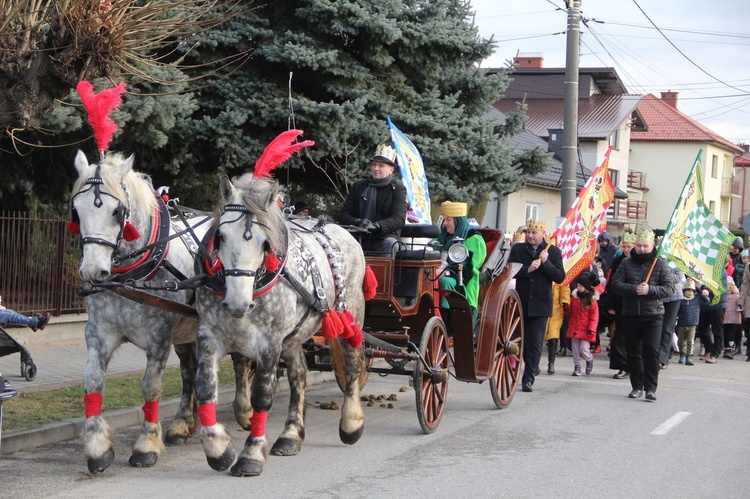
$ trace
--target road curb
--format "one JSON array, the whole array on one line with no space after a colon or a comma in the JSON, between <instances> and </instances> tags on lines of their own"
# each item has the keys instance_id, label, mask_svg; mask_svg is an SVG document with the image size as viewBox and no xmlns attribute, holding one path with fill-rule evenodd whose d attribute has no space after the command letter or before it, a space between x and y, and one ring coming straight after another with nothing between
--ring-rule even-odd
<instances>
[{"instance_id":1,"label":"road curb","mask_svg":"<svg viewBox=\"0 0 750 499\"><path fill-rule=\"evenodd\" d=\"M47 425L33 429L15 432L4 432L2 436L1 455L7 455L18 451L31 449L42 446L80 438L82 434L85 421L85 418L81 417ZM143 423L143 412L140 407L135 407L103 413L103 416L114 431ZM180 399L172 399L161 402L159 413L162 422L175 416L179 407ZM308 373L306 385L310 386L334 380L333 374L329 372ZM231 404L234 399L234 388L227 388L219 391L217 405ZM289 386L285 379L280 379L276 393L289 392Z\"/></svg>"}]
</instances>

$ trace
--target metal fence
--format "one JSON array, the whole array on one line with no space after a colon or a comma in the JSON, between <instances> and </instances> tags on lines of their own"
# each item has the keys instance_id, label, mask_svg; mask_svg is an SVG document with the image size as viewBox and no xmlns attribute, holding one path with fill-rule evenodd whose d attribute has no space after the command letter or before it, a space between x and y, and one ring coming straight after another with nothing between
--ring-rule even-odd
<instances>
[{"instance_id":1,"label":"metal fence","mask_svg":"<svg viewBox=\"0 0 750 499\"><path fill-rule=\"evenodd\" d=\"M85 312L85 301L76 297L81 283L78 274L80 253L78 237L66 232L66 220L59 218L44 218L34 214L18 212L0 212L0 294L3 298L3 305L20 313L29 315L34 313L49 312L54 315Z\"/></svg>"}]
</instances>

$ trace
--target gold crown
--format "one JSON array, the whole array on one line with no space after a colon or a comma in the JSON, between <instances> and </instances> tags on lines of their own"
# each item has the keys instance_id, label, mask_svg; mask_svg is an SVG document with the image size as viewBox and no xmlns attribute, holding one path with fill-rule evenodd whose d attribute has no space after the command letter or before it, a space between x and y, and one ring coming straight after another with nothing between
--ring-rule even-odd
<instances>
[{"instance_id":1,"label":"gold crown","mask_svg":"<svg viewBox=\"0 0 750 499\"><path fill-rule=\"evenodd\" d=\"M458 217L467 216L468 212L468 208L467 203L446 201L441 204L441 213L443 216Z\"/></svg>"},{"instance_id":2,"label":"gold crown","mask_svg":"<svg viewBox=\"0 0 750 499\"><path fill-rule=\"evenodd\" d=\"M371 162L381 162L395 166L397 156L396 152L394 148L387 144L380 144L377 148Z\"/></svg>"},{"instance_id":3,"label":"gold crown","mask_svg":"<svg viewBox=\"0 0 750 499\"><path fill-rule=\"evenodd\" d=\"M526 233L524 232L517 232L513 234L512 242L514 243L519 242L525 242L526 240Z\"/></svg>"},{"instance_id":4,"label":"gold crown","mask_svg":"<svg viewBox=\"0 0 750 499\"><path fill-rule=\"evenodd\" d=\"M636 240L644 240L650 242L654 242L655 240L655 235L653 231L644 228L637 231L636 236Z\"/></svg>"},{"instance_id":5,"label":"gold crown","mask_svg":"<svg viewBox=\"0 0 750 499\"><path fill-rule=\"evenodd\" d=\"M622 238L622 242L625 243L629 243L634 244L636 241L636 234L632 233L625 233Z\"/></svg>"},{"instance_id":6,"label":"gold crown","mask_svg":"<svg viewBox=\"0 0 750 499\"><path fill-rule=\"evenodd\" d=\"M528 230L531 231L545 231L545 221L543 220L539 220L529 219L527 223Z\"/></svg>"}]
</instances>

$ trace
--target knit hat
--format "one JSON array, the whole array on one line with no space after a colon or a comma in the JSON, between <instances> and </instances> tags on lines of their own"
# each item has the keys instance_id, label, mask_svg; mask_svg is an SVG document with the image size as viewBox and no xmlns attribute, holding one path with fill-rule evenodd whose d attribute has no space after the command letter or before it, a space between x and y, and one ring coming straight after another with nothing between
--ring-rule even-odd
<instances>
[{"instance_id":1,"label":"knit hat","mask_svg":"<svg viewBox=\"0 0 750 499\"><path fill-rule=\"evenodd\" d=\"M735 238L731 245L732 246L741 250L745 248L744 247L743 239L739 236Z\"/></svg>"},{"instance_id":2,"label":"knit hat","mask_svg":"<svg viewBox=\"0 0 750 499\"><path fill-rule=\"evenodd\" d=\"M599 284L599 280L597 276L595 283L593 278L595 277L592 273L588 272L584 272L578 276L576 280L576 284L579 284L585 288L589 292L593 294L595 285Z\"/></svg>"},{"instance_id":3,"label":"knit hat","mask_svg":"<svg viewBox=\"0 0 750 499\"><path fill-rule=\"evenodd\" d=\"M467 203L446 201L441 204L441 213L443 216L458 217L467 216L468 212L468 207Z\"/></svg>"}]
</instances>

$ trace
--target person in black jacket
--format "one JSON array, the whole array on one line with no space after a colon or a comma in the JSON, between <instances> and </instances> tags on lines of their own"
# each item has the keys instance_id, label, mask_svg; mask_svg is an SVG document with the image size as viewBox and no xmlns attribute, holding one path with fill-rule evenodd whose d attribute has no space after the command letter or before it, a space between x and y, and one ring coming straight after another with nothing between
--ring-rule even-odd
<instances>
[{"instance_id":1,"label":"person in black jacket","mask_svg":"<svg viewBox=\"0 0 750 499\"><path fill-rule=\"evenodd\" d=\"M371 161L371 175L366 179L357 182L352 185L338 218L341 225L352 225L366 229L368 234L359 238L364 251L383 256L395 255L398 245L400 230L405 224L407 208L406 189L402 182L392 177L396 164L396 151L388 145L380 145Z\"/></svg>"},{"instance_id":2,"label":"person in black jacket","mask_svg":"<svg viewBox=\"0 0 750 499\"><path fill-rule=\"evenodd\" d=\"M665 261L657 257L654 245L654 232L643 229L637 232L635 246L629 257L623 260L612 279L612 291L623 297L622 320L622 332L624 330L632 391L628 394L628 398L640 398L645 388L647 401L656 401L656 392L660 367L659 358L661 333L664 316L664 306L661 300L674 294L672 271Z\"/></svg>"},{"instance_id":3,"label":"person in black jacket","mask_svg":"<svg viewBox=\"0 0 750 499\"><path fill-rule=\"evenodd\" d=\"M524 345L523 350L524 372L522 378L522 391L532 393L532 386L539 371L539 364L542 352L547 322L552 313L552 302L553 296L552 283L562 283L565 277L561 251L554 245L548 246L544 238L545 232L545 224L543 220L529 220L526 241L512 245L508 262L521 262L522 266L515 276L516 280L516 291L519 296L524 316Z\"/></svg>"},{"instance_id":4,"label":"person in black jacket","mask_svg":"<svg viewBox=\"0 0 750 499\"><path fill-rule=\"evenodd\" d=\"M615 256L612 262L612 266L607 277L606 292L606 297L602 308L613 320L609 327L610 329L610 337L609 368L619 371L612 377L615 379L624 379L629 378L629 369L624 334L622 327L622 297L612 291L612 278L616 273L621 263L624 259L629 257L636 241L636 234L627 232L622 236L622 240L620 245L621 253Z\"/></svg>"}]
</instances>

